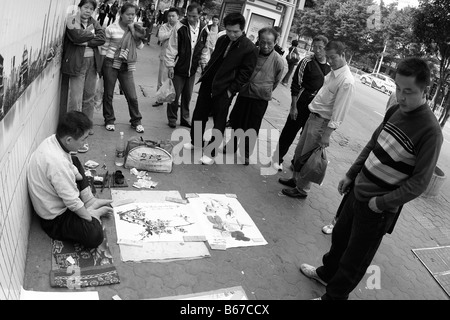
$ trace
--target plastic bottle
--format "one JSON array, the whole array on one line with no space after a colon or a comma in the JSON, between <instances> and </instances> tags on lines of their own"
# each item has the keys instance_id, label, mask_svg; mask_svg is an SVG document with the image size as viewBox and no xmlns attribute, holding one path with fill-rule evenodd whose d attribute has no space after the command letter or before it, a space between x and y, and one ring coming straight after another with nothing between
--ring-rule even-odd
<instances>
[{"instance_id":1,"label":"plastic bottle","mask_svg":"<svg viewBox=\"0 0 450 320\"><path fill-rule=\"evenodd\" d=\"M117 142L116 146L115 165L118 166L123 166L124 164L125 148L125 144L124 133L122 132L120 132L120 136L118 141Z\"/></svg>"}]
</instances>

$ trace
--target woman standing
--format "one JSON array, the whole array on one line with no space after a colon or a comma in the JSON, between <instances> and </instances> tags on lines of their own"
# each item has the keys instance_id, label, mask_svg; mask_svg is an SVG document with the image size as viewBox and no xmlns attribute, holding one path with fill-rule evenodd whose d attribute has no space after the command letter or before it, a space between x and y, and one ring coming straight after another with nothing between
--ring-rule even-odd
<instances>
[{"instance_id":1,"label":"woman standing","mask_svg":"<svg viewBox=\"0 0 450 320\"><path fill-rule=\"evenodd\" d=\"M145 36L145 29L135 22L137 6L126 1L121 8L119 20L106 28L106 40L105 44L102 48L102 54L106 56L103 65L104 86L103 105L103 113L106 130L111 131L115 130L114 122L116 120L112 103L116 81L119 80L120 86L127 100L129 110L131 126L139 133L144 133L144 128L141 124L142 117L139 111L138 102L134 81L133 72L136 68L137 53L137 49L142 49L144 45L142 40Z\"/></svg>"},{"instance_id":2,"label":"woman standing","mask_svg":"<svg viewBox=\"0 0 450 320\"><path fill-rule=\"evenodd\" d=\"M74 16L69 17L67 23L64 44L62 67L62 73L69 75L69 86L68 111L82 111L92 122L93 118L95 90L97 81L97 73L100 73L102 65L101 60L101 56L98 47L105 43L105 32L100 25L92 16L97 4L95 0L81 0L78 6L80 11ZM86 152L90 149L87 143L77 152ZM94 134L91 129L90 134Z\"/></svg>"}]
</instances>

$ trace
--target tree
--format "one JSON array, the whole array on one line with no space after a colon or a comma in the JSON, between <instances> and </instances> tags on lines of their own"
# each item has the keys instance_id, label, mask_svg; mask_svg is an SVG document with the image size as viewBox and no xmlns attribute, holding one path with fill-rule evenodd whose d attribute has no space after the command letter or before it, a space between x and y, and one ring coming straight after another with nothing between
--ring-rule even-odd
<instances>
[{"instance_id":1,"label":"tree","mask_svg":"<svg viewBox=\"0 0 450 320\"><path fill-rule=\"evenodd\" d=\"M426 48L427 52L435 56L440 63L439 72L439 77L436 92L432 100L433 110L436 109L438 95L441 93L441 88L448 82L450 75L450 38L447 31L450 30L450 0L421 0L418 9L414 15L412 27L414 34ZM441 127L444 126L450 115L450 104L446 103L446 108L441 118Z\"/></svg>"},{"instance_id":2,"label":"tree","mask_svg":"<svg viewBox=\"0 0 450 320\"><path fill-rule=\"evenodd\" d=\"M369 51L377 50L380 52L379 48L383 49L382 41L375 37L371 36L372 31L367 28L367 20L371 14L367 10L368 6L373 5L374 0L316 0L314 8L306 8L302 12L298 10L293 22L293 31L303 36L309 37L313 37L319 34L325 35L328 39L342 41L347 47L349 63L354 56L360 56L363 52L362 47Z\"/></svg>"}]
</instances>

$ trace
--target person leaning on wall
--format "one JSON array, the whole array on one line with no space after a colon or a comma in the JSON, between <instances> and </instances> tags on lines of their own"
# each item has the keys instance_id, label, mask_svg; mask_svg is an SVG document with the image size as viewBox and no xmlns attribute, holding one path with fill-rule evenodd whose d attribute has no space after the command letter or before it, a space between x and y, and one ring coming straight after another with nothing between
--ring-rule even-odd
<instances>
[{"instance_id":1,"label":"person leaning on wall","mask_svg":"<svg viewBox=\"0 0 450 320\"><path fill-rule=\"evenodd\" d=\"M92 16L97 4L95 0L81 0L78 5L79 11L76 15L68 18L64 40L61 72L69 76L69 86L68 111L74 110L81 111L86 114L91 121L93 120L95 94L98 76L101 72L102 64L102 58L99 50L99 46L103 45L106 39L104 30L99 23ZM90 146L86 143L77 152L87 152ZM94 133L91 128L90 134Z\"/></svg>"}]
</instances>

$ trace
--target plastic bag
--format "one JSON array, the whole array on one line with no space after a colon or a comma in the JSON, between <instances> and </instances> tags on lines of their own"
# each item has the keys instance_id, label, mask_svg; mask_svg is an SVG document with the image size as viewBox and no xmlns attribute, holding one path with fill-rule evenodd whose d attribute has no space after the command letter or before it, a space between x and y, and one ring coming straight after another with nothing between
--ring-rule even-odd
<instances>
[{"instance_id":1,"label":"plastic bag","mask_svg":"<svg viewBox=\"0 0 450 320\"><path fill-rule=\"evenodd\" d=\"M173 85L173 83L171 79L166 79L162 84L156 94L156 98L157 102L162 103L166 103L164 102L170 103L174 101L175 99L175 89Z\"/></svg>"},{"instance_id":2,"label":"plastic bag","mask_svg":"<svg viewBox=\"0 0 450 320\"><path fill-rule=\"evenodd\" d=\"M103 100L104 84L103 77L102 77L98 79L96 86L96 90L94 98L94 104L95 110L99 112L102 110Z\"/></svg>"},{"instance_id":3,"label":"plastic bag","mask_svg":"<svg viewBox=\"0 0 450 320\"><path fill-rule=\"evenodd\" d=\"M301 178L306 180L321 185L325 176L325 175L328 162L325 149L324 147L318 147L313 151L311 155L306 162L302 167L299 174Z\"/></svg>"}]
</instances>

